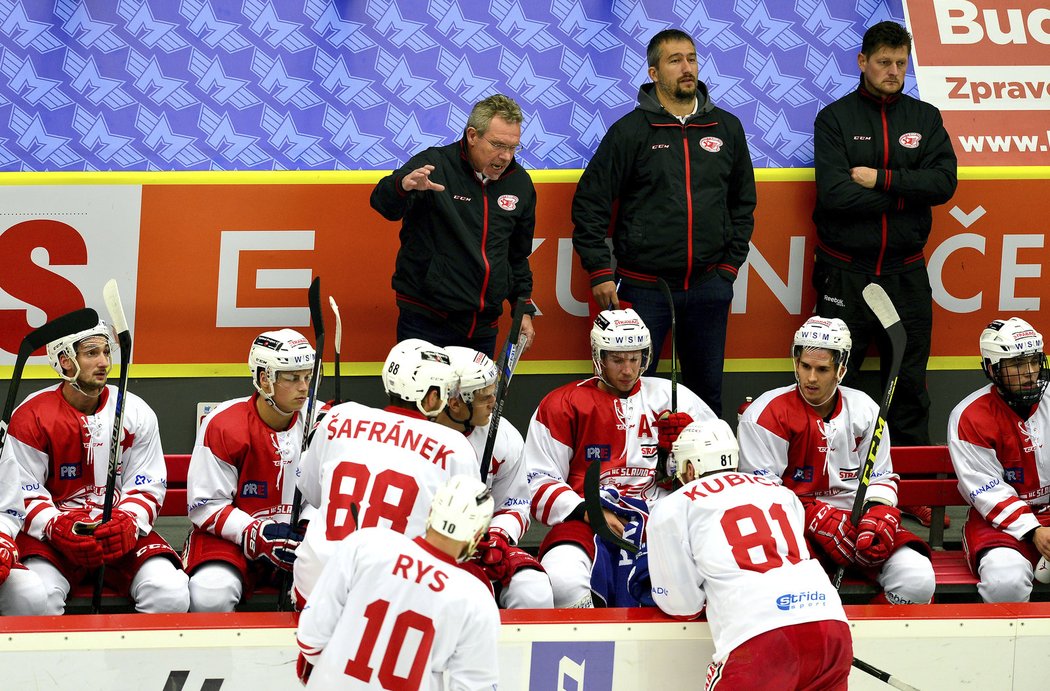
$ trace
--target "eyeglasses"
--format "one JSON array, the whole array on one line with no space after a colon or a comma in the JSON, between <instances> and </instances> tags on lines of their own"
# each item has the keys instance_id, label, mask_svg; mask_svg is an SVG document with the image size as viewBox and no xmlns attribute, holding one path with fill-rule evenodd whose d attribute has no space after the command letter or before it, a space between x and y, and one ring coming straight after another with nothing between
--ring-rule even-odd
<instances>
[{"instance_id":1,"label":"eyeglasses","mask_svg":"<svg viewBox=\"0 0 1050 691\"><path fill-rule=\"evenodd\" d=\"M523 146L519 145L509 145L507 144L494 142L481 134L481 138L485 140L488 144L497 150L513 154L521 150Z\"/></svg>"},{"instance_id":2,"label":"eyeglasses","mask_svg":"<svg viewBox=\"0 0 1050 691\"><path fill-rule=\"evenodd\" d=\"M304 383L308 385L313 381L313 374L309 373L302 375L291 372L276 372L276 378L278 382L292 384Z\"/></svg>"}]
</instances>

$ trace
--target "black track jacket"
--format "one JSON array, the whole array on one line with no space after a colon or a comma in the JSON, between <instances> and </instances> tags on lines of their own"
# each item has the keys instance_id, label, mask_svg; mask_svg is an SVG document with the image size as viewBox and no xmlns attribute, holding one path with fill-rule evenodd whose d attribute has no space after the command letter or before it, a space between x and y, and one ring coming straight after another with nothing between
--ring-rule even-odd
<instances>
[{"instance_id":1,"label":"black track jacket","mask_svg":"<svg viewBox=\"0 0 1050 691\"><path fill-rule=\"evenodd\" d=\"M753 229L756 192L753 167L740 119L711 103L705 84L698 82L698 110L683 124L660 105L651 82L640 87L637 107L611 126L580 179L572 204L573 244L593 285L613 279L610 254L605 241L611 227L618 276L628 282L653 288L656 277L663 277L673 289L685 289L719 273L732 282L747 255Z\"/></svg>"},{"instance_id":2,"label":"black track jacket","mask_svg":"<svg viewBox=\"0 0 1050 691\"><path fill-rule=\"evenodd\" d=\"M818 233L817 257L829 263L848 270L878 275L904 272L924 266L923 251L932 227L931 206L948 202L957 188L957 159L937 108L901 93L883 99L870 93L862 86L822 109L816 117L814 145L817 200L813 217ZM875 188L869 190L850 180L850 169L860 165L878 170Z\"/></svg>"},{"instance_id":3,"label":"black track jacket","mask_svg":"<svg viewBox=\"0 0 1050 691\"><path fill-rule=\"evenodd\" d=\"M530 175L513 160L499 178L482 185L467 158L465 140L440 147L431 147L412 157L404 166L379 181L371 194L370 205L389 221L402 220L399 248L392 283L399 307L424 311L446 320L472 337L494 332L504 299L513 302L522 296L529 301L526 313L536 312L531 302L532 274L529 263L535 224L536 193ZM429 179L446 187L444 191L404 191L400 183L405 175L427 163L436 166Z\"/></svg>"}]
</instances>

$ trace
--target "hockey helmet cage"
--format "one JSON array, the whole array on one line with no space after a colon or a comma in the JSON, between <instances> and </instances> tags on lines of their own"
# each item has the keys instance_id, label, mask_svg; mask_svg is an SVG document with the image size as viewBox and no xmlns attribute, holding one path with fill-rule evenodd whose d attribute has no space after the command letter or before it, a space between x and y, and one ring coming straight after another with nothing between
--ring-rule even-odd
<instances>
[{"instance_id":1,"label":"hockey helmet cage","mask_svg":"<svg viewBox=\"0 0 1050 691\"><path fill-rule=\"evenodd\" d=\"M739 462L739 447L735 436L728 423L720 419L706 422L693 422L686 426L672 445L672 455L675 465L674 472L682 482L686 483L686 468L691 465L697 478L711 472L737 470Z\"/></svg>"},{"instance_id":2,"label":"hockey helmet cage","mask_svg":"<svg viewBox=\"0 0 1050 691\"><path fill-rule=\"evenodd\" d=\"M602 377L602 356L604 352L623 352L642 351L641 373L647 369L652 357L652 342L649 330L635 310L629 308L617 310L603 310L594 320L590 335L593 365L597 376Z\"/></svg>"},{"instance_id":3,"label":"hockey helmet cage","mask_svg":"<svg viewBox=\"0 0 1050 691\"><path fill-rule=\"evenodd\" d=\"M459 382L450 397L458 397L468 404L472 403L477 392L495 384L497 380L498 371L494 362L485 354L469 348L458 346L446 346L445 350L455 371Z\"/></svg>"},{"instance_id":4,"label":"hockey helmet cage","mask_svg":"<svg viewBox=\"0 0 1050 691\"><path fill-rule=\"evenodd\" d=\"M796 360L804 349L824 349L832 352L836 366L843 367L847 364L852 344L850 333L848 328L843 320L836 318L829 319L818 316L812 316L795 333L793 341L792 356Z\"/></svg>"},{"instance_id":5,"label":"hockey helmet cage","mask_svg":"<svg viewBox=\"0 0 1050 691\"><path fill-rule=\"evenodd\" d=\"M422 414L428 417L435 417L443 410L450 396L454 392L458 379L447 352L442 348L420 339L407 339L395 345L389 353L383 367L382 377L384 388L387 394L396 396L407 402L414 402ZM425 410L424 403L428 392L436 386L441 402L436 410Z\"/></svg>"},{"instance_id":6,"label":"hockey helmet cage","mask_svg":"<svg viewBox=\"0 0 1050 691\"><path fill-rule=\"evenodd\" d=\"M99 320L97 326L62 337L50 342L46 346L46 351L49 363L56 372L66 381L75 382L80 373L80 367L76 357L77 347L80 342L88 338L98 336L105 338L108 344L112 348L116 342L110 327L104 320ZM63 372L59 356L65 354L73 362L74 370L73 375L68 375Z\"/></svg>"},{"instance_id":7,"label":"hockey helmet cage","mask_svg":"<svg viewBox=\"0 0 1050 691\"><path fill-rule=\"evenodd\" d=\"M452 477L436 491L427 520L427 527L455 541L466 543L466 547L457 560L461 562L469 558L488 529L494 509L494 501L488 487L476 477L465 475L457 475Z\"/></svg>"},{"instance_id":8,"label":"hockey helmet cage","mask_svg":"<svg viewBox=\"0 0 1050 691\"><path fill-rule=\"evenodd\" d=\"M1006 402L1012 404L1032 404L1040 399L1050 380L1050 370L1044 350L1042 335L1026 321L1016 317L1005 320L994 320L982 331L979 341L985 373L996 386ZM1034 358L1039 364L1038 378L1033 381L1022 372L1015 372L1009 375L1003 372L1001 366L1006 361L1023 357Z\"/></svg>"}]
</instances>

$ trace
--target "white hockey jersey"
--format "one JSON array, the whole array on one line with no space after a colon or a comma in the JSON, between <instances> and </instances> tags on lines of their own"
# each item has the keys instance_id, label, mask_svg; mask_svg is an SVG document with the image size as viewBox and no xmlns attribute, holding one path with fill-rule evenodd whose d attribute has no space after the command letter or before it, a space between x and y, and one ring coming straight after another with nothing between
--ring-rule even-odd
<instances>
[{"instance_id":1,"label":"white hockey jersey","mask_svg":"<svg viewBox=\"0 0 1050 691\"><path fill-rule=\"evenodd\" d=\"M315 665L307 689L444 689L443 676L447 674L449 690L494 690L498 682L497 653L500 620L496 604L480 579L458 567L455 561L420 538L413 539L381 528L363 528L342 541L321 577L298 621L297 640L300 650Z\"/></svg>"},{"instance_id":2,"label":"white hockey jersey","mask_svg":"<svg viewBox=\"0 0 1050 691\"><path fill-rule=\"evenodd\" d=\"M25 505L19 467L13 455L5 453L0 458L0 531L13 540L21 530L24 522L25 514Z\"/></svg>"},{"instance_id":3,"label":"white hockey jersey","mask_svg":"<svg viewBox=\"0 0 1050 691\"><path fill-rule=\"evenodd\" d=\"M116 387L108 384L101 393L97 412L91 415L82 414L66 401L58 384L30 394L13 413L3 453L6 458L14 458L19 467L25 502L25 531L33 538L42 539L46 525L61 512L84 508L91 510L93 520L102 516L116 403ZM167 472L155 414L143 400L132 392L126 392L120 462L117 471L113 508L134 515L140 534L150 533L166 494Z\"/></svg>"},{"instance_id":4,"label":"white hockey jersey","mask_svg":"<svg viewBox=\"0 0 1050 691\"><path fill-rule=\"evenodd\" d=\"M838 386L840 395L829 419L824 421L799 393L796 384L765 392L751 404L740 419L737 432L740 446L739 471L778 478L799 496L816 498L840 509L852 509L869 444L876 425L879 406L868 396L859 390ZM897 475L892 472L889 431L885 426L865 498L897 506Z\"/></svg>"},{"instance_id":5,"label":"white hockey jersey","mask_svg":"<svg viewBox=\"0 0 1050 691\"><path fill-rule=\"evenodd\" d=\"M296 551L297 557L293 570L295 588L304 598L308 595L337 544L360 527L380 526L414 537L423 534L434 494L451 476L462 474L479 477L478 460L469 442L462 433L423 418L418 412L397 408L378 409L351 402L334 406L318 425L302 464L298 485L305 501L318 509L318 515L310 522L303 541Z\"/></svg>"},{"instance_id":6,"label":"white hockey jersey","mask_svg":"<svg viewBox=\"0 0 1050 691\"><path fill-rule=\"evenodd\" d=\"M715 646L714 662L724 660L737 646L759 634L782 627L821 620L847 621L838 594L818 561L811 559L804 536L804 510L798 498L774 479L735 472L711 474L689 483L658 503L651 513L647 530L649 562L653 599L663 612L678 617L695 617L705 604Z\"/></svg>"},{"instance_id":7,"label":"white hockey jersey","mask_svg":"<svg viewBox=\"0 0 1050 691\"><path fill-rule=\"evenodd\" d=\"M658 434L656 420L671 407L671 385L668 380L642 376L630 396L623 398L598 388L598 378L567 384L554 390L542 400L532 418L526 438L525 452L533 515L545 525L559 524L582 502L584 477L589 463L594 460L601 461L601 485L616 488L622 495L645 500L650 505L668 493L655 484ZM678 411L687 413L696 421L713 421L717 417L700 398L683 386L678 385Z\"/></svg>"},{"instance_id":8,"label":"white hockey jersey","mask_svg":"<svg viewBox=\"0 0 1050 691\"><path fill-rule=\"evenodd\" d=\"M1044 442L1050 432L1050 390L1046 391L1028 419L1022 419L1005 403L991 383L966 398L953 409L948 421L948 446L962 496L995 527L1018 539L1041 525L1033 512L1046 509L1050 501L1050 449Z\"/></svg>"},{"instance_id":9,"label":"white hockey jersey","mask_svg":"<svg viewBox=\"0 0 1050 691\"><path fill-rule=\"evenodd\" d=\"M529 528L531 502L525 467L524 440L516 428L504 417L498 427L489 470L489 481L495 505L491 526L505 530L516 544ZM468 438L479 460L483 454L489 432L490 425L473 429Z\"/></svg>"},{"instance_id":10,"label":"white hockey jersey","mask_svg":"<svg viewBox=\"0 0 1050 691\"><path fill-rule=\"evenodd\" d=\"M188 516L194 525L238 544L246 527L255 519L270 518L287 523L294 498L303 431L303 416L296 412L287 431L274 431L259 415L256 402L259 397L257 393L249 397L235 399L222 403L205 418L198 432L187 475Z\"/></svg>"}]
</instances>

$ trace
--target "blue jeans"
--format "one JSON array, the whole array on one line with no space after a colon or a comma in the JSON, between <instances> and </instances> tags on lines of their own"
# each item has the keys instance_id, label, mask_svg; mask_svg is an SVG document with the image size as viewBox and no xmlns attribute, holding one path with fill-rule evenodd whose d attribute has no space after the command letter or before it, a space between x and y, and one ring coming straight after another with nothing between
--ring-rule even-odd
<instances>
[{"instance_id":1,"label":"blue jeans","mask_svg":"<svg viewBox=\"0 0 1050 691\"><path fill-rule=\"evenodd\" d=\"M722 384L728 314L733 297L733 284L718 274L711 279L683 291L672 291L675 312L677 351L681 371L680 380L683 385L703 399L716 415L722 417ZM620 287L618 299L628 301L650 330L653 344L653 360L645 374L649 376L655 375L660 353L671 325L671 311L664 294L658 289L643 288L625 283Z\"/></svg>"},{"instance_id":2,"label":"blue jeans","mask_svg":"<svg viewBox=\"0 0 1050 691\"><path fill-rule=\"evenodd\" d=\"M452 326L448 322L412 309L399 309L397 328L397 338L398 342L411 338L418 338L437 346L461 346L468 347L483 353L491 358L495 352L497 334L493 331L488 335L477 336L470 338L462 331Z\"/></svg>"}]
</instances>

